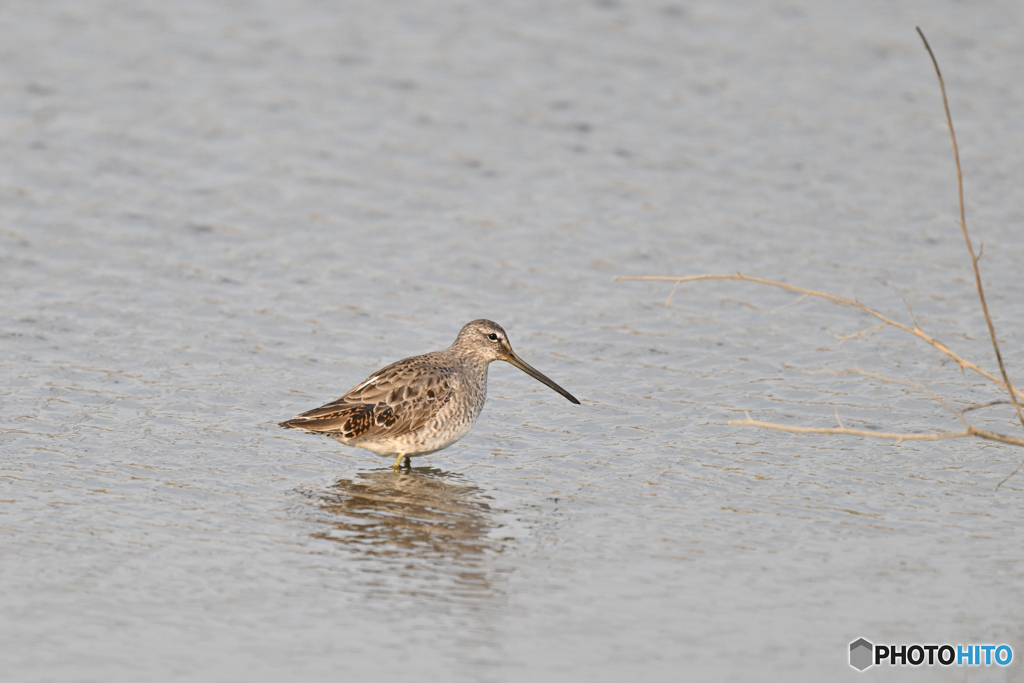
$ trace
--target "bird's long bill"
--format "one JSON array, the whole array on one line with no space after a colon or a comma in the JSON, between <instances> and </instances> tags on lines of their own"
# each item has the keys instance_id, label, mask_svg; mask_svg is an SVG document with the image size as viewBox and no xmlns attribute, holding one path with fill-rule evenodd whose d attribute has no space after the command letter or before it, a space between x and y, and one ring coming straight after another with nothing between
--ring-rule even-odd
<instances>
[{"instance_id":1,"label":"bird's long bill","mask_svg":"<svg viewBox=\"0 0 1024 683\"><path fill-rule=\"evenodd\" d=\"M510 350L508 355L507 362L522 370L527 374L551 388L566 398L573 403L579 405L580 401L550 379L535 369L520 358L514 352Z\"/></svg>"}]
</instances>

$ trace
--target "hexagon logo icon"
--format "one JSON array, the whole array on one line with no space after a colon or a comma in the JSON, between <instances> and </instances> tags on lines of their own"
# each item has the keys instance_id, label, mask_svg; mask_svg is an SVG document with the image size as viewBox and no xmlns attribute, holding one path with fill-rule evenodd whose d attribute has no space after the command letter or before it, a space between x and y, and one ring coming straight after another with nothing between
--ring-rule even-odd
<instances>
[{"instance_id":1,"label":"hexagon logo icon","mask_svg":"<svg viewBox=\"0 0 1024 683\"><path fill-rule=\"evenodd\" d=\"M864 638L860 638L850 644L849 665L862 672L873 664L873 644Z\"/></svg>"}]
</instances>

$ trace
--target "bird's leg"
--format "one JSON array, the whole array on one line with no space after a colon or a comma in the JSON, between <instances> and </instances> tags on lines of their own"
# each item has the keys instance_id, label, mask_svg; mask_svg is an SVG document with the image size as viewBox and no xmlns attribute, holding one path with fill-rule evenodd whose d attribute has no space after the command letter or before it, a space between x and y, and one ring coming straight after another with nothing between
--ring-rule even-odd
<instances>
[{"instance_id":1,"label":"bird's leg","mask_svg":"<svg viewBox=\"0 0 1024 683\"><path fill-rule=\"evenodd\" d=\"M408 462L408 457L404 454L399 454L392 467L392 469L396 471L400 471L402 464L403 458Z\"/></svg>"},{"instance_id":2,"label":"bird's leg","mask_svg":"<svg viewBox=\"0 0 1024 683\"><path fill-rule=\"evenodd\" d=\"M407 455L405 457L404 464L407 469L411 469L411 457Z\"/></svg>"}]
</instances>

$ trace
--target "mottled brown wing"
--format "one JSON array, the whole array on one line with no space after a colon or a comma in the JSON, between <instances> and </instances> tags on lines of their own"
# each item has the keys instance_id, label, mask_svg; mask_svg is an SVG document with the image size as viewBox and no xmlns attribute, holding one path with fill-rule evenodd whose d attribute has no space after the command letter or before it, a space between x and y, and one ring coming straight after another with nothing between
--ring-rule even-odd
<instances>
[{"instance_id":1,"label":"mottled brown wing","mask_svg":"<svg viewBox=\"0 0 1024 683\"><path fill-rule=\"evenodd\" d=\"M285 427L339 435L346 439L355 439L399 436L419 429L451 399L455 374L453 370L438 364L428 357L415 357L398 362L379 371L342 397L280 424Z\"/></svg>"}]
</instances>

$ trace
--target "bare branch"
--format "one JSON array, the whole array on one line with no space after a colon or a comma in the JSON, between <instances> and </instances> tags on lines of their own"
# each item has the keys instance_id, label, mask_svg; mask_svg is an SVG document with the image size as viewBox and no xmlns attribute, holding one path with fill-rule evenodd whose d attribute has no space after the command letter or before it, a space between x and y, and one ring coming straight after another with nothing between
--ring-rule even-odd
<instances>
[{"instance_id":1,"label":"bare branch","mask_svg":"<svg viewBox=\"0 0 1024 683\"><path fill-rule=\"evenodd\" d=\"M666 301L665 305L666 309L670 307L671 301L674 294L680 283L676 282L671 291Z\"/></svg>"},{"instance_id":2,"label":"bare branch","mask_svg":"<svg viewBox=\"0 0 1024 683\"><path fill-rule=\"evenodd\" d=\"M1007 481L1015 475L1024 465L1024 461L1023 459L1014 470L997 484L996 489L997 490Z\"/></svg>"},{"instance_id":3,"label":"bare branch","mask_svg":"<svg viewBox=\"0 0 1024 683\"><path fill-rule=\"evenodd\" d=\"M915 329L920 329L920 326L914 315L912 308L908 301L904 298L903 300L908 310L909 315L914 323Z\"/></svg>"},{"instance_id":4,"label":"bare branch","mask_svg":"<svg viewBox=\"0 0 1024 683\"><path fill-rule=\"evenodd\" d=\"M982 404L978 404L970 406L959 412L962 414L971 411L984 408L989 407L996 405L1007 405L1011 403L1010 401L1002 400L994 401Z\"/></svg>"},{"instance_id":5,"label":"bare branch","mask_svg":"<svg viewBox=\"0 0 1024 683\"><path fill-rule=\"evenodd\" d=\"M865 338L873 334L886 326L884 324L880 324L855 333L851 333L846 335L834 335L839 341L840 345L846 341L858 338Z\"/></svg>"},{"instance_id":6,"label":"bare branch","mask_svg":"<svg viewBox=\"0 0 1024 683\"><path fill-rule=\"evenodd\" d=\"M790 426L749 419L745 420L729 420L729 425L750 426L794 433L829 434L860 436L890 440L895 440L898 445L901 441L916 440L933 441L974 436L989 440L1020 446L1024 446L1024 438L1011 436L985 430L969 425L965 430L958 432L945 432L925 434L892 433L844 428L815 428Z\"/></svg>"},{"instance_id":7,"label":"bare branch","mask_svg":"<svg viewBox=\"0 0 1024 683\"><path fill-rule=\"evenodd\" d=\"M962 371L969 368L1007 390L1020 423L1024 428L1024 412L1017 397L1024 398L1024 393L1014 387L1008 376L1001 354L993 322L987 304L978 264L984 253L983 242L976 255L966 224L962 170L956 137L943 78L936 58L922 30L915 26L932 61L939 83L956 166L961 228L971 260L976 287L1000 371L1001 379L959 356L938 340L923 332L909 303L904 300L913 324L913 328L898 322L854 300L787 284L739 274L712 274L681 277L647 276L615 277L613 281L628 280L671 281L675 283L666 303L667 308L677 288L683 282L717 279L743 280L772 286L802 294L800 298L786 306L794 305L808 296L819 297L840 305L852 306L880 320L883 325L890 325L920 338L956 362ZM940 397L920 384L886 377L865 371L849 371L877 378L886 383L891 382L914 387L926 393L964 423L965 429L959 432L943 432L926 434L889 433L845 428L835 406L835 416L840 428L807 428L756 421L746 412L746 420L731 420L728 424L758 427L794 433L837 434L896 440L896 445L906 440L938 440L974 436L988 440L1020 446L1024 446L1024 438L1010 436L978 428L964 418L965 412L1003 402L999 401L955 411ZM1024 467L1024 459L1015 470L996 485L997 489ZM861 337L869 331L865 331L845 338Z\"/></svg>"},{"instance_id":8,"label":"bare branch","mask_svg":"<svg viewBox=\"0 0 1024 683\"><path fill-rule=\"evenodd\" d=\"M962 417L962 413L954 410L938 395L919 383L892 378L875 373L858 369L852 369L845 372L852 374L858 374L882 380L885 383L893 383L913 387L928 395L934 400L941 404L945 409L963 422L966 426L970 427L970 424Z\"/></svg>"},{"instance_id":9,"label":"bare branch","mask_svg":"<svg viewBox=\"0 0 1024 683\"><path fill-rule=\"evenodd\" d=\"M737 274L712 274L681 277L667 276L615 276L612 281L665 281L678 283L692 281L721 279L749 281L768 285L825 299L834 303L854 307L880 320L886 325L890 325L918 337L949 357L963 369L971 369L995 383L1005 388L1009 386L1002 380L952 351L945 344L925 333L919 328L912 328L889 318L857 301L830 294L783 283L736 273ZM1014 387L1013 391L1023 399L1024 393Z\"/></svg>"},{"instance_id":10,"label":"bare branch","mask_svg":"<svg viewBox=\"0 0 1024 683\"><path fill-rule=\"evenodd\" d=\"M1024 414L1018 401L1016 393L1006 371L1001 355L993 323L988 308L978 266L980 255L976 256L970 239L966 223L964 203L963 181L957 141L955 134L943 78L936 58L929 44L920 27L915 27L921 38L933 63L939 82L956 165L960 214L960 222L966 245L970 255L975 277L976 287L989 330L992 343L1003 380L1003 384L1008 390L1016 412L1023 428L1024 426ZM1024 459L1015 471L1024 465ZM998 489L1002 482L995 487Z\"/></svg>"},{"instance_id":11,"label":"bare branch","mask_svg":"<svg viewBox=\"0 0 1024 683\"><path fill-rule=\"evenodd\" d=\"M774 314L789 307L797 304L805 299L810 295L804 294L799 297L793 301L789 303L770 311L771 314Z\"/></svg>"},{"instance_id":12,"label":"bare branch","mask_svg":"<svg viewBox=\"0 0 1024 683\"><path fill-rule=\"evenodd\" d=\"M730 425L750 426L794 433L836 434L871 437L890 440L894 440L898 443L905 440L926 440L930 441L953 438L962 438L972 435L968 429L961 432L949 432L926 434L911 434L879 432L867 430L860 430L845 428L820 428L798 427L765 422L747 419L749 420L729 420ZM1024 445L1023 438L1020 445Z\"/></svg>"},{"instance_id":13,"label":"bare branch","mask_svg":"<svg viewBox=\"0 0 1024 683\"><path fill-rule=\"evenodd\" d=\"M968 429L972 435L988 440L1020 446L1024 446L1024 439L1017 437L1002 434L983 429L970 425ZM1000 484L1013 475L1012 472L1008 477L1000 482Z\"/></svg>"}]
</instances>

